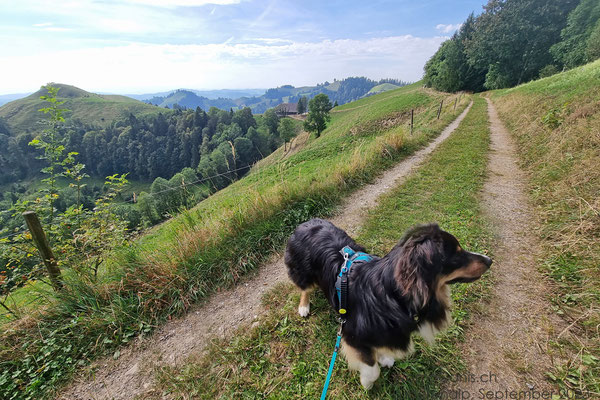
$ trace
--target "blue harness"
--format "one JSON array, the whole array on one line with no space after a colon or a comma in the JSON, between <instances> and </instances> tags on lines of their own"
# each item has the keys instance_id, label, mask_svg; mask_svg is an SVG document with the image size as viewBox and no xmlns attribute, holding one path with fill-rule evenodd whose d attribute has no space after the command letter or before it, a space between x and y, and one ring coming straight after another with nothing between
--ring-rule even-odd
<instances>
[{"instance_id":1,"label":"blue harness","mask_svg":"<svg viewBox=\"0 0 600 400\"><path fill-rule=\"evenodd\" d=\"M348 283L348 276L352 267L355 262L369 262L373 260L372 256L363 252L356 252L348 246L346 246L339 251L344 257L344 263L343 263L337 278L335 286L338 297L338 310L341 319L344 319L347 309Z\"/></svg>"},{"instance_id":2,"label":"blue harness","mask_svg":"<svg viewBox=\"0 0 600 400\"><path fill-rule=\"evenodd\" d=\"M342 337L342 329L345 322L345 317L347 313L348 281L348 276L352 266L356 262L369 262L373 260L372 256L363 252L356 252L348 246L346 246L339 251L345 258L337 278L335 286L338 298L338 312L340 316L340 325L333 354L330 363L327 376L321 396L321 400L325 400L328 388L339 349Z\"/></svg>"}]
</instances>

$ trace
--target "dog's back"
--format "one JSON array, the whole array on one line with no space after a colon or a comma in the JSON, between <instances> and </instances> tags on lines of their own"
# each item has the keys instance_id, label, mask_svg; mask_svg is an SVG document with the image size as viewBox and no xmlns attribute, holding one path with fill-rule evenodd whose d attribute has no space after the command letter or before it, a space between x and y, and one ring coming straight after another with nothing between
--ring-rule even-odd
<instances>
[{"instance_id":1,"label":"dog's back","mask_svg":"<svg viewBox=\"0 0 600 400\"><path fill-rule=\"evenodd\" d=\"M319 285L328 292L335 281L337 270L343 260L340 250L345 246L350 246L357 251L365 251L363 247L358 245L343 231L328 221L320 219L311 219L297 227L288 242L284 258L290 278L300 289L305 290L315 285Z\"/></svg>"}]
</instances>

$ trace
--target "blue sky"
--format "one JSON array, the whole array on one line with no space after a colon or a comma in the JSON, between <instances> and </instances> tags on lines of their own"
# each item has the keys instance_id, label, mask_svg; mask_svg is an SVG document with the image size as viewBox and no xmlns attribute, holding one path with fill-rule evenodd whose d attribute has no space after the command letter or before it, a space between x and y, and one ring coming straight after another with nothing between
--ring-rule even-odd
<instances>
[{"instance_id":1,"label":"blue sky","mask_svg":"<svg viewBox=\"0 0 600 400\"><path fill-rule=\"evenodd\" d=\"M94 92L143 93L181 88L205 89L274 87L285 84L306 85L352 76L366 76L373 79L389 77L413 81L420 79L425 62L471 12L480 13L484 0L386 1L336 1L210 0L60 0L0 0L0 94L34 91L47 82L68 83Z\"/></svg>"}]
</instances>

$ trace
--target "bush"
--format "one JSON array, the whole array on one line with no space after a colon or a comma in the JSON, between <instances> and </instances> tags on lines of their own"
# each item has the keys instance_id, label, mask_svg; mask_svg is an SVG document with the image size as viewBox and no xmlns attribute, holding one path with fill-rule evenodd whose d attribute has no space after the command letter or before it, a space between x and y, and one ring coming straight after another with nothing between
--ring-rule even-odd
<instances>
[{"instance_id":1,"label":"bush","mask_svg":"<svg viewBox=\"0 0 600 400\"><path fill-rule=\"evenodd\" d=\"M552 64L548 64L550 65L547 65L541 69L539 74L539 78L543 78L551 76L559 72L558 68L554 65Z\"/></svg>"}]
</instances>

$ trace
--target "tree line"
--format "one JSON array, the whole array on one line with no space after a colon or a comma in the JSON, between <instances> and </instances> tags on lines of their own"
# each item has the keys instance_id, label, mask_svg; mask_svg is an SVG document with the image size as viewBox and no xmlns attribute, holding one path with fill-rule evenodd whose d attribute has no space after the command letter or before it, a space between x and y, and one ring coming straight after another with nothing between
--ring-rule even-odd
<instances>
[{"instance_id":1,"label":"tree line","mask_svg":"<svg viewBox=\"0 0 600 400\"><path fill-rule=\"evenodd\" d=\"M158 177L169 178L186 167L196 169L202 159L201 172L211 163L218 163L223 154L231 167L250 164L267 155L284 142L278 131L279 118L273 110L266 111L264 115L255 117L248 107L236 112L212 108L207 112L198 108L194 110L177 110L169 115L160 114L146 119L140 119L132 115L105 128L94 127L73 121L59 129L66 149L78 153L79 160L87 166L87 173L91 176L100 178L117 173L128 173L131 180L151 181ZM1 184L17 182L38 173L43 163L36 159L38 152L27 144L34 139L35 134L24 134L14 137L8 132L0 133L0 167L3 171Z\"/></svg>"},{"instance_id":2,"label":"tree line","mask_svg":"<svg viewBox=\"0 0 600 400\"><path fill-rule=\"evenodd\" d=\"M441 91L454 92L462 90L477 91L510 87L590 62L600 57L600 2L596 0L489 0L482 14L475 16L471 14L451 39L444 42L431 59L425 64L424 84Z\"/></svg>"}]
</instances>

